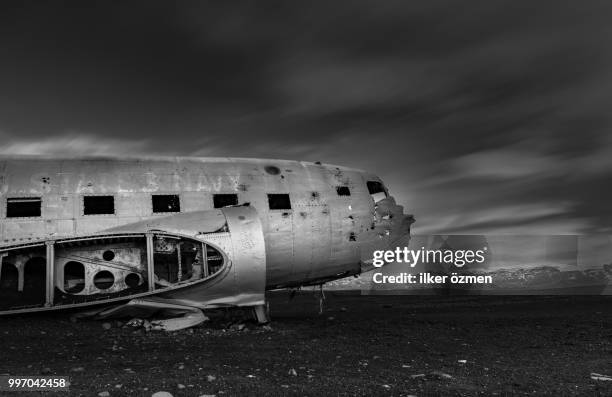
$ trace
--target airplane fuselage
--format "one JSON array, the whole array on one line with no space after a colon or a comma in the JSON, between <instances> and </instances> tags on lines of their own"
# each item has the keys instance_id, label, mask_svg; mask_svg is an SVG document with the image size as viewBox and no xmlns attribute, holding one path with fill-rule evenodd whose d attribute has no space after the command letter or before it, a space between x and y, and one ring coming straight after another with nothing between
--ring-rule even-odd
<instances>
[{"instance_id":1,"label":"airplane fuselage","mask_svg":"<svg viewBox=\"0 0 612 397\"><path fill-rule=\"evenodd\" d=\"M145 220L174 214L209 210L230 205L252 205L259 215L265 239L267 289L305 285L359 273L372 248L388 245L409 234L410 221L390 197L386 200L387 214L377 214L376 202L389 195L379 177L364 171L326 164L280 160L220 158L108 158L56 159L36 157L0 157L0 244L12 244L37 240L90 234Z\"/></svg>"}]
</instances>

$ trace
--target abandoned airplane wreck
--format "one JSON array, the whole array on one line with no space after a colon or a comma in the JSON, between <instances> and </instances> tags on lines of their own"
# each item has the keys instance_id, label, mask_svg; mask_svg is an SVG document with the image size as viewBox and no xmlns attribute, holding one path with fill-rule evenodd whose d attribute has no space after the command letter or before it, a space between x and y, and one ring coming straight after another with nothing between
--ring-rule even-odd
<instances>
[{"instance_id":1,"label":"abandoned airplane wreck","mask_svg":"<svg viewBox=\"0 0 612 397\"><path fill-rule=\"evenodd\" d=\"M140 158L126 159L104 158L63 159L38 157L0 157L0 314L119 304L172 306L202 309L237 306L254 307L260 321L267 321L265 309L265 290L314 285L360 273L371 266L372 251L407 244L414 219L397 205L380 178L368 172L326 164L279 160L218 158Z\"/></svg>"}]
</instances>

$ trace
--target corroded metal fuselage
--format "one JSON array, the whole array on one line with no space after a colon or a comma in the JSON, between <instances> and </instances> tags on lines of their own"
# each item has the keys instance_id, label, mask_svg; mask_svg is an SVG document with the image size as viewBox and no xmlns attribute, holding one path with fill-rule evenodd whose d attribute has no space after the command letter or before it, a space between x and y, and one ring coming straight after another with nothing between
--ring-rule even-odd
<instances>
[{"instance_id":1,"label":"corroded metal fuselage","mask_svg":"<svg viewBox=\"0 0 612 397\"><path fill-rule=\"evenodd\" d=\"M363 171L325 164L278 160L218 158L140 158L126 159L104 158L68 159L32 157L0 157L0 245L94 234L131 224L174 215L205 211L226 205L249 205L255 209L261 222L265 245L266 289L314 284L361 272L372 251L396 245L409 235L412 218L403 214L403 208L397 205L377 176ZM112 202L112 208L98 213L87 208L89 197L104 197ZM24 202L26 206L39 206L39 213L21 213L13 208ZM162 196L161 204L155 201L154 196Z\"/></svg>"}]
</instances>

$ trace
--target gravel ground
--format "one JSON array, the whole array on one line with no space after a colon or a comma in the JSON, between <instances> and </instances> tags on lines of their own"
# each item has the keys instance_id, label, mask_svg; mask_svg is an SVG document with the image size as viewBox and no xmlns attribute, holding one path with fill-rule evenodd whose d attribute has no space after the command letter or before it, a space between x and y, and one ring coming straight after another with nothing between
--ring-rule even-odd
<instances>
[{"instance_id":1,"label":"gravel ground","mask_svg":"<svg viewBox=\"0 0 612 397\"><path fill-rule=\"evenodd\" d=\"M491 395L590 395L612 396L612 381L591 380L590 373L612 375L612 297L506 297L362 296L357 293L327 293L325 312L318 316L318 302L310 292L299 292L291 302L286 292L269 294L273 320L268 328L250 322L236 323L238 313L216 314L211 322L193 329L173 333L151 332L122 327L115 321L106 324L96 321L71 322L69 314L64 313L0 318L0 374L23 375L69 375L72 382L69 392L56 395L111 396L150 396L157 391L167 391L174 396L293 395L450 395L454 396ZM51 395L32 392L13 395Z\"/></svg>"}]
</instances>

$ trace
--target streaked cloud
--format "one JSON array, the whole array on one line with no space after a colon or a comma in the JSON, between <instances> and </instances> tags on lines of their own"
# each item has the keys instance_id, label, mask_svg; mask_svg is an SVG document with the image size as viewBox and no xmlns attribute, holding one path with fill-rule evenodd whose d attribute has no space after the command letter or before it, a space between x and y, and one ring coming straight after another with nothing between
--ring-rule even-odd
<instances>
[{"instance_id":1,"label":"streaked cloud","mask_svg":"<svg viewBox=\"0 0 612 397\"><path fill-rule=\"evenodd\" d=\"M610 2L559 3L554 1L514 2L506 0L460 3L444 0L416 3L401 1L378 2L359 0L349 4L338 2L277 3L272 8L241 1L229 4L200 1L107 3L90 10L68 2L62 9L51 3L1 4L0 58L9 61L0 63L0 153L91 154L156 154L286 158L333 163L371 170L382 177L400 202L417 217L416 227L431 232L591 233L612 231L612 189L607 187L612 174L612 118L608 109L612 99L612 26L609 22Z\"/></svg>"}]
</instances>

